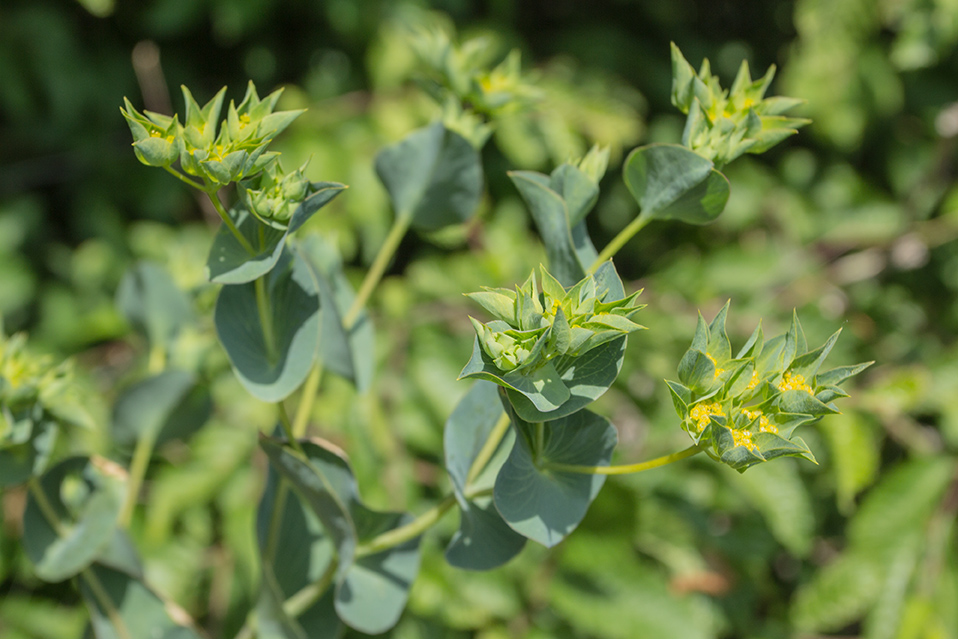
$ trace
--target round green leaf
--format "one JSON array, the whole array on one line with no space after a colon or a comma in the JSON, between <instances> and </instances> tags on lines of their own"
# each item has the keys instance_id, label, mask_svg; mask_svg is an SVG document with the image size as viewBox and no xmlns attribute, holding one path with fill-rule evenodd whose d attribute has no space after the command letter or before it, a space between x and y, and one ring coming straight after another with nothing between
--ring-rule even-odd
<instances>
[{"instance_id":1,"label":"round green leaf","mask_svg":"<svg viewBox=\"0 0 958 639\"><path fill-rule=\"evenodd\" d=\"M46 581L57 582L74 576L90 565L110 545L123 499L125 482L109 461L75 456L55 466L39 480L39 488L54 513L44 513L34 493L30 494L24 514L24 532L22 540L25 551L35 566L37 575ZM57 518L53 523L47 519L48 514Z\"/></svg>"},{"instance_id":2,"label":"round green leaf","mask_svg":"<svg viewBox=\"0 0 958 639\"><path fill-rule=\"evenodd\" d=\"M214 239L206 265L208 279L214 283L227 284L241 284L255 280L272 270L279 261L287 232L265 224L244 209L233 209L228 213L234 224L256 253L251 254L237 239L232 232L225 224L221 224Z\"/></svg>"},{"instance_id":3,"label":"round green leaf","mask_svg":"<svg viewBox=\"0 0 958 639\"><path fill-rule=\"evenodd\" d=\"M617 441L616 430L608 420L586 410L565 417L540 424L532 424L514 416L514 423L518 432L515 445L497 477L494 490L495 505L505 521L518 533L548 547L554 546L574 530L603 485L606 476L549 469L549 464L593 466L608 465Z\"/></svg>"},{"instance_id":4,"label":"round green leaf","mask_svg":"<svg viewBox=\"0 0 958 639\"><path fill-rule=\"evenodd\" d=\"M254 283L224 286L217 301L214 313L216 330L239 380L252 395L266 402L277 402L291 394L303 381L310 371L318 350L320 300L315 276L305 261L294 250L286 250L280 263L266 277L266 298L272 329L272 339L268 344L260 319Z\"/></svg>"},{"instance_id":5,"label":"round green leaf","mask_svg":"<svg viewBox=\"0 0 958 639\"><path fill-rule=\"evenodd\" d=\"M189 299L176 285L166 271L159 265L149 262L140 262L127 271L120 283L116 296L116 303L119 310L136 329L144 333L152 344L165 344L175 336L183 325L191 321L192 311Z\"/></svg>"},{"instance_id":6,"label":"round green leaf","mask_svg":"<svg viewBox=\"0 0 958 639\"><path fill-rule=\"evenodd\" d=\"M447 128L439 121L413 132L398 142L383 149L375 158L375 170L388 192L398 217L411 217L411 225L419 230L430 231L467 221L474 212L482 192L483 175L479 153L465 138Z\"/></svg>"},{"instance_id":7,"label":"round green leaf","mask_svg":"<svg viewBox=\"0 0 958 639\"><path fill-rule=\"evenodd\" d=\"M525 544L525 538L515 533L503 520L490 499L468 499L465 495L467 478L471 467L500 418L504 417L497 386L488 381L478 381L457 405L445 424L444 437L445 461L461 511L460 528L453 537L446 551L446 559L452 566L473 570L489 570L504 564L521 551ZM485 468L474 481L471 487L479 490L492 483L513 445L515 435L511 427Z\"/></svg>"},{"instance_id":8,"label":"round green leaf","mask_svg":"<svg viewBox=\"0 0 958 639\"><path fill-rule=\"evenodd\" d=\"M0 449L0 488L20 484L35 476L42 474L48 463L59 433L59 427L56 421L41 415L39 419L26 416L22 418L25 422L21 427L29 430L26 441L9 444Z\"/></svg>"},{"instance_id":9,"label":"round green leaf","mask_svg":"<svg viewBox=\"0 0 958 639\"><path fill-rule=\"evenodd\" d=\"M623 175L626 185L640 206L641 216L653 219L676 220L692 224L704 224L712 221L723 211L729 196L729 184L724 175L714 169L711 161L682 146L667 144L654 144L635 149L626 159Z\"/></svg>"},{"instance_id":10,"label":"round green leaf","mask_svg":"<svg viewBox=\"0 0 958 639\"><path fill-rule=\"evenodd\" d=\"M147 433L155 434L157 445L175 438L186 438L206 422L212 412L212 401L206 387L197 386L195 376L189 372L170 369L137 383L123 391L114 406L111 432L115 442L121 446L132 446Z\"/></svg>"}]
</instances>

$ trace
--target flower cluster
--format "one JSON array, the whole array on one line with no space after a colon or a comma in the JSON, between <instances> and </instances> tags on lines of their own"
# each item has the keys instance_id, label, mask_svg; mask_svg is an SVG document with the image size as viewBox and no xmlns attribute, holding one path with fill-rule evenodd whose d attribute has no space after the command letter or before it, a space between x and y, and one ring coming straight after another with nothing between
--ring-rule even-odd
<instances>
[{"instance_id":1,"label":"flower cluster","mask_svg":"<svg viewBox=\"0 0 958 639\"><path fill-rule=\"evenodd\" d=\"M837 340L840 331L835 333L819 348L809 351L801 324L795 314L789 332L766 341L760 325L734 359L725 329L728 304L708 326L701 317L692 343L679 364L679 382L667 381L676 410L682 420L683 427L697 445L702 446L709 455L739 470L779 456L798 456L814 461L814 457L803 440L792 433L797 427L838 411L832 401L848 395L837 386L869 366L871 362L820 372L820 368Z\"/></svg>"},{"instance_id":2,"label":"flower cluster","mask_svg":"<svg viewBox=\"0 0 958 639\"><path fill-rule=\"evenodd\" d=\"M183 172L202 181L200 188L213 192L233 182L254 180L264 173L269 173L264 179L272 187L277 184L287 198L283 207L267 201L270 197L263 195L256 199L261 207L253 212L265 219L288 220L289 205L294 207L306 197L308 189L300 170L287 180L277 160L279 154L267 150L269 143L303 111L273 111L282 91L278 90L261 100L251 81L243 101L237 106L231 100L226 112L226 118L219 122L223 107L225 87L201 108L186 87L182 87L186 110L183 124L178 118L147 111L139 113L127 99L121 111L131 129L134 150L139 160L149 166L170 168L177 160ZM298 195L298 200L288 199L292 195Z\"/></svg>"},{"instance_id":3,"label":"flower cluster","mask_svg":"<svg viewBox=\"0 0 958 639\"><path fill-rule=\"evenodd\" d=\"M545 269L541 267L542 291L539 293L534 270L526 282L514 289L488 289L467 295L490 313L497 320L484 324L470 317L477 334L481 348L499 370L506 373L534 370L559 356L579 356L616 338L644 328L632 320L642 307L635 304L640 291L621 299L606 301L607 291L599 290L595 278L589 275L567 290Z\"/></svg>"},{"instance_id":4,"label":"flower cluster","mask_svg":"<svg viewBox=\"0 0 958 639\"><path fill-rule=\"evenodd\" d=\"M671 98L673 104L688 116L683 136L684 145L720 166L728 163L744 153L762 153L793 134L810 121L800 118L790 118L782 114L803 102L799 99L784 97L764 98L774 75L775 67L771 66L763 77L753 82L751 78L747 62L743 62L730 90L723 90L717 77L711 74L709 61L705 59L698 73L685 59L677 47L672 44L672 64L673 80Z\"/></svg>"}]
</instances>

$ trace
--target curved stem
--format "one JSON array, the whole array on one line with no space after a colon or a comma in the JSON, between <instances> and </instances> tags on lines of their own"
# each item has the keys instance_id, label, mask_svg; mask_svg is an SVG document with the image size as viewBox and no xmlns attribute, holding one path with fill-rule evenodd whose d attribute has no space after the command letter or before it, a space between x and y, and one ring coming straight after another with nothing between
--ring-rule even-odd
<instances>
[{"instance_id":1,"label":"curved stem","mask_svg":"<svg viewBox=\"0 0 958 639\"><path fill-rule=\"evenodd\" d=\"M353 327L372 292L381 279L391 259L409 228L411 221L411 215L404 215L400 214L396 218L384 242L369 269L351 306L343 319L343 326L348 331Z\"/></svg>"},{"instance_id":2,"label":"curved stem","mask_svg":"<svg viewBox=\"0 0 958 639\"><path fill-rule=\"evenodd\" d=\"M589 273L595 273L598 268L605 262L612 258L628 241L652 220L641 215L636 218L608 243L593 263L589 269Z\"/></svg>"},{"instance_id":3,"label":"curved stem","mask_svg":"<svg viewBox=\"0 0 958 639\"><path fill-rule=\"evenodd\" d=\"M160 429L159 425L142 433L136 444L130 466L125 498L116 524L122 529L128 528L131 522L133 513L137 503L141 487L150 462Z\"/></svg>"},{"instance_id":4,"label":"curved stem","mask_svg":"<svg viewBox=\"0 0 958 639\"><path fill-rule=\"evenodd\" d=\"M190 186L199 190L205 191L206 189L204 185L200 183L196 182L169 166L165 166L164 169L169 173L178 179Z\"/></svg>"},{"instance_id":5,"label":"curved stem","mask_svg":"<svg viewBox=\"0 0 958 639\"><path fill-rule=\"evenodd\" d=\"M284 602L283 606L284 610L288 616L293 618L297 617L311 607L314 603L320 599L332 583L338 567L338 559L334 557L322 575L314 582L306 586L294 594Z\"/></svg>"},{"instance_id":6,"label":"curved stem","mask_svg":"<svg viewBox=\"0 0 958 639\"><path fill-rule=\"evenodd\" d=\"M355 554L356 558L371 555L402 544L417 537L440 520L442 516L458 503L454 494L449 494L443 500L408 524L391 530L379 535L371 540L358 546Z\"/></svg>"},{"instance_id":7,"label":"curved stem","mask_svg":"<svg viewBox=\"0 0 958 639\"><path fill-rule=\"evenodd\" d=\"M322 361L317 360L302 388L300 399L293 421L291 430L293 434L297 439L304 436L315 399L317 395L324 368Z\"/></svg>"},{"instance_id":8,"label":"curved stem","mask_svg":"<svg viewBox=\"0 0 958 639\"><path fill-rule=\"evenodd\" d=\"M547 463L543 468L554 471L588 474L614 475L619 474L632 474L666 465L692 456L704 450L696 444L687 449L648 461L629 465L607 466L592 466L555 463Z\"/></svg>"},{"instance_id":9,"label":"curved stem","mask_svg":"<svg viewBox=\"0 0 958 639\"><path fill-rule=\"evenodd\" d=\"M472 484L485 468L488 463L496 451L500 443L511 425L511 421L508 415L504 412L492 430L483 446L471 465L466 478L466 486Z\"/></svg>"},{"instance_id":10,"label":"curved stem","mask_svg":"<svg viewBox=\"0 0 958 639\"><path fill-rule=\"evenodd\" d=\"M216 211L224 223L232 233L241 246L246 250L249 255L256 255L256 251L243 234L238 229L221 202L215 188L213 190L203 189L207 194Z\"/></svg>"},{"instance_id":11,"label":"curved stem","mask_svg":"<svg viewBox=\"0 0 958 639\"><path fill-rule=\"evenodd\" d=\"M291 422L284 405L282 402L278 402L277 405L282 427L291 447L302 456L304 461L309 460L302 446L294 434Z\"/></svg>"}]
</instances>

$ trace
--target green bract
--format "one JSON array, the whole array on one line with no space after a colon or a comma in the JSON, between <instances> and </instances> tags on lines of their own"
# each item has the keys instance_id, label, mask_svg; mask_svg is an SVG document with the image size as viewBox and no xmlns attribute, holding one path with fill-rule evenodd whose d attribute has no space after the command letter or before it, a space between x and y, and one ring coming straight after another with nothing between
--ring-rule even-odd
<instances>
[{"instance_id":1,"label":"green bract","mask_svg":"<svg viewBox=\"0 0 958 639\"><path fill-rule=\"evenodd\" d=\"M277 160L254 177L240 183L242 196L248 209L261 220L268 224L274 225L278 223L284 226L288 224L293 214L308 194L310 190L310 181L303 175L306 165L285 175L280 164Z\"/></svg>"},{"instance_id":2,"label":"green bract","mask_svg":"<svg viewBox=\"0 0 958 639\"><path fill-rule=\"evenodd\" d=\"M489 380L519 394L531 402L532 406L523 406L524 402L510 394L510 398L527 421L539 421L542 413L552 413L574 398L575 411L582 407L575 397L576 374L600 372L605 366L615 371L602 390L610 385L621 364L619 351L624 348L623 337L643 327L632 320L642 307L635 304L640 291L628 296L620 295L621 285L609 267L595 276L589 275L567 290L542 267L542 293L538 290L535 273L513 291L508 289L489 289L467 295L486 309L496 319L486 324L470 318L478 334L472 358L460 374L460 378L476 377ZM608 344L612 349L607 357L590 357L590 366L583 364L586 354Z\"/></svg>"},{"instance_id":3,"label":"green bract","mask_svg":"<svg viewBox=\"0 0 958 639\"><path fill-rule=\"evenodd\" d=\"M683 136L683 144L713 162L719 167L746 153L762 153L797 132L798 128L808 123L807 119L784 117L783 113L803 102L799 99L784 97L763 98L776 71L773 65L757 82L751 79L747 62L743 62L730 90L723 90L717 77L712 75L709 61L704 59L698 74L685 59L674 42L671 47L673 78L671 97L672 103L688 116Z\"/></svg>"},{"instance_id":4,"label":"green bract","mask_svg":"<svg viewBox=\"0 0 958 639\"><path fill-rule=\"evenodd\" d=\"M678 367L679 382L667 380L676 410L691 438L711 456L739 470L779 456L796 456L815 461L805 442L792 434L796 427L839 412L832 401L848 395L837 385L868 367L872 362L818 372L841 332L836 332L819 348L809 351L801 325L795 313L789 331L765 342L760 324L734 359L724 325L728 309L727 304L708 326L700 314L695 336Z\"/></svg>"},{"instance_id":5,"label":"green bract","mask_svg":"<svg viewBox=\"0 0 958 639\"><path fill-rule=\"evenodd\" d=\"M202 179L205 185L215 188L255 175L272 164L279 154L266 151L269 142L301 114L303 110L272 112L282 90L277 90L261 101L251 81L245 96L238 108L231 100L226 119L219 123L226 88L221 89L205 106L200 107L186 87L181 87L186 107L185 122L181 124L176 116L171 117L146 111L142 114L136 111L128 99L121 110L129 125L134 138L134 149L139 160L148 166L169 167L178 159L184 172Z\"/></svg>"}]
</instances>

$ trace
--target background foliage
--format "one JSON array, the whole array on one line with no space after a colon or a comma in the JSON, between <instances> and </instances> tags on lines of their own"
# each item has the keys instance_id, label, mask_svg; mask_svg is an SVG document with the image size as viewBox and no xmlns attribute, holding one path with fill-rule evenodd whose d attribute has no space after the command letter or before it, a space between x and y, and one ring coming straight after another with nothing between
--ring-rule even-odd
<instances>
[{"instance_id":1,"label":"background foliage","mask_svg":"<svg viewBox=\"0 0 958 639\"><path fill-rule=\"evenodd\" d=\"M504 118L483 153L487 187L477 222L456 230L409 235L372 305L378 335L376 392L359 398L347 382L327 375L313 417L314 431L347 449L366 503L377 509L421 511L448 487L441 460L443 423L468 385L454 381L473 344L464 291L519 282L544 258L533 251L530 219L506 169L548 170L596 142L612 145L612 164L590 225L598 245L631 219L635 205L617 174L624 154L639 143L679 141L683 119L669 105L669 40L695 65L706 55L727 84L744 57L757 73L774 63L781 68L772 91L807 99L800 112L814 124L761 158L743 157L726 170L733 188L727 210L713 225L693 228L659 221L645 229L615 260L629 290L644 287L642 323L652 329L633 337L620 380L595 407L619 429L619 461L647 459L686 446L665 385L694 331L696 308L710 318L732 297L729 334L740 345L761 316L772 333L784 331L796 307L814 345L844 325L832 362L877 361L837 416L803 434L821 466L778 460L739 475L703 457L633 477L611 478L575 534L552 550L529 544L515 561L491 573L465 573L444 564L441 550L457 528L453 516L425 541L422 570L394 637L636 637L786 637L791 636L958 637L958 558L954 525L958 506L958 303L958 192L953 188L958 127L958 6L947 0L810 0L758 2L541 2L450 0L436 2L225 0L117 3L107 0L10 0L0 10L0 307L7 333L28 329L33 349L75 357L95 426L60 441L60 454L89 449L127 463L132 426L109 407L145 373L150 327L131 325L115 295L127 268L141 258L163 265L190 297L171 357L209 385L213 418L199 432L178 432L161 446L148 475L148 507L137 513L132 529L151 585L189 611L213 637L235 635L256 592L255 505L263 488L265 460L256 450L256 432L272 427L270 410L244 393L215 339L211 310L216 291L202 277L213 216L186 188L134 161L118 106L123 98L165 112L178 84L189 85L202 104L226 83L238 101L249 77L265 92L286 84L281 109L308 108L277 143L293 167L311 157L309 176L352 186L309 224L340 246L352 278L372 259L389 226L388 198L374 176L371 158L380 149L437 114L415 84L407 24L440 23L520 49L544 96L537 118ZM41 583L19 546L25 493L6 490L0 532L0 634L10 638L81 637L87 616L70 587Z\"/></svg>"}]
</instances>

